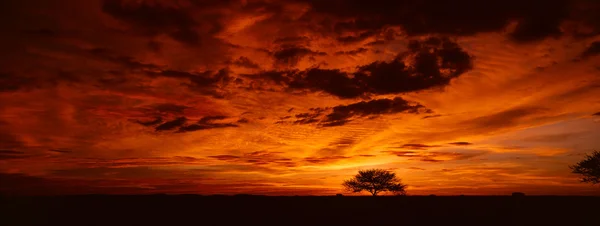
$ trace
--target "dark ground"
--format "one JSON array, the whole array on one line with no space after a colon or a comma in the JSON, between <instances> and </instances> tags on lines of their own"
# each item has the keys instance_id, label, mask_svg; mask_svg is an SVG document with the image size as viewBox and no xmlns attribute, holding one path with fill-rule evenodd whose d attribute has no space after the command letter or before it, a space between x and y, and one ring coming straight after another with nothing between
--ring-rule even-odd
<instances>
[{"instance_id":1,"label":"dark ground","mask_svg":"<svg viewBox=\"0 0 600 226\"><path fill-rule=\"evenodd\" d=\"M392 197L285 197L243 196L152 195L148 196L113 196L92 195L88 196L44 197L8 197L0 198L0 225L49 225L66 226L101 225L105 226L124 225L265 225L359 225L363 226L386 225L474 225L482 226L491 225L513 226L511 225L555 225L574 226L579 225L600 226L600 197L581 197L531 196L521 197L499 196L493 197L471 196L434 197L422 196Z\"/></svg>"}]
</instances>

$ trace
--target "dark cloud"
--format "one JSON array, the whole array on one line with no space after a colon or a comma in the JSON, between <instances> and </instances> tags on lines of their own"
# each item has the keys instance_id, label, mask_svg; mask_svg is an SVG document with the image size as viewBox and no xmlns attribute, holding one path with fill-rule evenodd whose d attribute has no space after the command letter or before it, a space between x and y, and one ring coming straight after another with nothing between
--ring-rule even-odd
<instances>
[{"instance_id":1,"label":"dark cloud","mask_svg":"<svg viewBox=\"0 0 600 226\"><path fill-rule=\"evenodd\" d=\"M219 160L224 161L232 162L242 164L249 164L257 166L271 165L287 167L294 167L298 165L289 158L281 157L282 152L257 151L254 152L246 153L240 156L232 155L223 155L209 156L210 158L214 158Z\"/></svg>"},{"instance_id":2,"label":"dark cloud","mask_svg":"<svg viewBox=\"0 0 600 226\"><path fill-rule=\"evenodd\" d=\"M414 167L409 167L406 169L419 170L426 170L424 168Z\"/></svg>"},{"instance_id":3,"label":"dark cloud","mask_svg":"<svg viewBox=\"0 0 600 226\"><path fill-rule=\"evenodd\" d=\"M394 155L401 157L414 156L418 155L417 152L413 151L383 151L386 153Z\"/></svg>"},{"instance_id":4,"label":"dark cloud","mask_svg":"<svg viewBox=\"0 0 600 226\"><path fill-rule=\"evenodd\" d=\"M0 150L0 160L4 160L17 159L26 158L27 156L24 152L11 150Z\"/></svg>"},{"instance_id":5,"label":"dark cloud","mask_svg":"<svg viewBox=\"0 0 600 226\"><path fill-rule=\"evenodd\" d=\"M239 127L238 125L231 123L204 123L206 124L196 123L198 124L194 124L181 127L178 131L179 132L191 132L201 130L211 129L220 128L224 128Z\"/></svg>"},{"instance_id":6,"label":"dark cloud","mask_svg":"<svg viewBox=\"0 0 600 226\"><path fill-rule=\"evenodd\" d=\"M342 120L338 120L329 122L325 122L321 124L320 125L324 127L332 127L341 126L346 124L352 121L350 120L344 119Z\"/></svg>"},{"instance_id":7,"label":"dark cloud","mask_svg":"<svg viewBox=\"0 0 600 226\"><path fill-rule=\"evenodd\" d=\"M484 129L487 131L492 131L513 126L518 125L522 121L534 115L539 114L545 110L541 108L536 107L524 106L520 106L522 107L517 107L489 115L479 117L469 120L461 122L466 126L468 130L479 130Z\"/></svg>"},{"instance_id":8,"label":"dark cloud","mask_svg":"<svg viewBox=\"0 0 600 226\"><path fill-rule=\"evenodd\" d=\"M582 136L586 136L586 133L580 132L573 132L569 133L546 134L539 135L526 137L525 137L520 140L527 142L552 143L557 142L564 142L570 140L574 140Z\"/></svg>"},{"instance_id":9,"label":"dark cloud","mask_svg":"<svg viewBox=\"0 0 600 226\"><path fill-rule=\"evenodd\" d=\"M200 44L200 35L195 29L198 24L192 16L191 12L184 8L171 6L155 2L154 4L146 1L105 0L103 0L102 7L102 11L115 18L130 24L133 30L139 34L153 37L161 34L165 34L182 43L193 45Z\"/></svg>"},{"instance_id":10,"label":"dark cloud","mask_svg":"<svg viewBox=\"0 0 600 226\"><path fill-rule=\"evenodd\" d=\"M294 66L303 58L307 56L323 56L328 54L322 52L314 51L305 47L299 46L289 45L285 45L280 49L273 53L273 57L276 59L277 63L289 66Z\"/></svg>"},{"instance_id":11,"label":"dark cloud","mask_svg":"<svg viewBox=\"0 0 600 226\"><path fill-rule=\"evenodd\" d=\"M153 109L161 113L167 113L178 114L182 114L186 109L191 108L187 106L170 103L162 103L160 104L156 104L152 106Z\"/></svg>"},{"instance_id":12,"label":"dark cloud","mask_svg":"<svg viewBox=\"0 0 600 226\"><path fill-rule=\"evenodd\" d=\"M556 38L562 35L562 32L560 26L563 20L567 18L569 11L569 0L555 0L553 1L549 1L529 3L520 2L520 4L525 6L521 9L528 14L522 14L518 19L518 24L514 31L509 35L513 40L519 42L529 42L541 40L545 38L552 37Z\"/></svg>"},{"instance_id":13,"label":"dark cloud","mask_svg":"<svg viewBox=\"0 0 600 226\"><path fill-rule=\"evenodd\" d=\"M329 143L327 147L319 149L317 153L320 156L341 156L347 153L345 152L350 149L357 141L356 137L350 136L346 136L348 137L342 137L335 140Z\"/></svg>"},{"instance_id":14,"label":"dark cloud","mask_svg":"<svg viewBox=\"0 0 600 226\"><path fill-rule=\"evenodd\" d=\"M138 158L116 158L110 159L96 158L92 158L74 159L76 164L82 167L87 168L118 168L137 167L141 167L150 168L153 166L165 166L176 165L202 163L202 159L186 156L175 156L173 157L160 157Z\"/></svg>"},{"instance_id":15,"label":"dark cloud","mask_svg":"<svg viewBox=\"0 0 600 226\"><path fill-rule=\"evenodd\" d=\"M596 13L600 10L600 3L595 0L578 0L574 1L574 5L573 10L571 14L573 20L579 23L577 24L586 28L582 29L575 28L573 32L575 33L575 37L582 38L586 38L593 37L600 34L600 14Z\"/></svg>"},{"instance_id":16,"label":"dark cloud","mask_svg":"<svg viewBox=\"0 0 600 226\"><path fill-rule=\"evenodd\" d=\"M244 163L249 163L255 165L266 165L270 164L280 166L289 167L293 167L298 165L289 158L281 157L282 152L257 151L254 152L243 154Z\"/></svg>"},{"instance_id":17,"label":"dark cloud","mask_svg":"<svg viewBox=\"0 0 600 226\"><path fill-rule=\"evenodd\" d=\"M216 116L206 116L201 118L198 123L199 123L203 124L213 122L211 121L222 120L228 118L227 116L218 115Z\"/></svg>"},{"instance_id":18,"label":"dark cloud","mask_svg":"<svg viewBox=\"0 0 600 226\"><path fill-rule=\"evenodd\" d=\"M256 80L262 80L271 81L278 85L286 85L291 82L293 77L297 77L297 74L300 73L298 70L290 70L286 71L262 71L258 73L254 74L241 74L241 76L243 76Z\"/></svg>"},{"instance_id":19,"label":"dark cloud","mask_svg":"<svg viewBox=\"0 0 600 226\"><path fill-rule=\"evenodd\" d=\"M214 121L218 120L222 120L228 118L227 116L206 116L202 118L197 122L197 123L189 125L183 126L177 131L180 132L189 132L201 130L220 128L237 127L238 127L238 125L231 123L215 123Z\"/></svg>"},{"instance_id":20,"label":"dark cloud","mask_svg":"<svg viewBox=\"0 0 600 226\"><path fill-rule=\"evenodd\" d=\"M425 116L421 119L435 118L443 116L440 114L434 114L436 115L431 115Z\"/></svg>"},{"instance_id":21,"label":"dark cloud","mask_svg":"<svg viewBox=\"0 0 600 226\"><path fill-rule=\"evenodd\" d=\"M160 103L158 104L153 104L137 108L135 109L139 111L143 114L149 116L145 119L132 119L131 121L144 126L154 126L163 123L163 119L183 114L185 109L191 108L187 106L170 103Z\"/></svg>"},{"instance_id":22,"label":"dark cloud","mask_svg":"<svg viewBox=\"0 0 600 226\"><path fill-rule=\"evenodd\" d=\"M369 50L365 48L363 48L362 47L357 49L348 51L339 51L334 54L336 55L355 55L367 52Z\"/></svg>"},{"instance_id":23,"label":"dark cloud","mask_svg":"<svg viewBox=\"0 0 600 226\"><path fill-rule=\"evenodd\" d=\"M419 114L422 113L429 113L432 111L417 103L407 101L399 97L392 99L378 99L367 101L363 101L347 105L341 105L330 108L310 108L309 112L296 114L293 123L296 124L317 124L324 127L342 126L350 122L356 118L368 117L373 118L381 115L401 113ZM330 113L326 114L324 113L330 110Z\"/></svg>"},{"instance_id":24,"label":"dark cloud","mask_svg":"<svg viewBox=\"0 0 600 226\"><path fill-rule=\"evenodd\" d=\"M334 107L332 112L326 116L322 122L322 126L339 126L350 122L353 117L357 117L374 116L386 114L392 114L404 112L407 113L416 114L431 111L420 104L409 102L401 98L397 97L393 99L379 99L368 101L363 101L348 105L342 105Z\"/></svg>"},{"instance_id":25,"label":"dark cloud","mask_svg":"<svg viewBox=\"0 0 600 226\"><path fill-rule=\"evenodd\" d=\"M310 124L318 122L320 120L319 118L323 113L326 109L320 108L309 108L310 112L297 114L295 116L296 120L293 122L296 124Z\"/></svg>"},{"instance_id":26,"label":"dark cloud","mask_svg":"<svg viewBox=\"0 0 600 226\"><path fill-rule=\"evenodd\" d=\"M73 152L69 150L57 149L49 149L48 151L52 152L65 154L70 153L71 153Z\"/></svg>"},{"instance_id":27,"label":"dark cloud","mask_svg":"<svg viewBox=\"0 0 600 226\"><path fill-rule=\"evenodd\" d=\"M558 93L546 98L550 101L567 101L579 98L581 98L588 95L594 95L596 91L600 90L600 83L598 82L591 82L591 81L578 86L574 86L570 89L567 90L563 92ZM598 66L597 70L600 70L600 66Z\"/></svg>"},{"instance_id":28,"label":"dark cloud","mask_svg":"<svg viewBox=\"0 0 600 226\"><path fill-rule=\"evenodd\" d=\"M339 37L338 36L337 41L348 44L359 42L366 40L368 38L373 36L377 34L377 32L375 31L368 31L364 32L361 32L360 34L353 36L345 36Z\"/></svg>"},{"instance_id":29,"label":"dark cloud","mask_svg":"<svg viewBox=\"0 0 600 226\"><path fill-rule=\"evenodd\" d=\"M87 50L89 56L96 59L110 62L123 67L129 70L136 70L149 71L160 70L161 66L154 64L141 62L137 60L133 57L121 55L108 48L93 48Z\"/></svg>"},{"instance_id":30,"label":"dark cloud","mask_svg":"<svg viewBox=\"0 0 600 226\"><path fill-rule=\"evenodd\" d=\"M154 129L157 131L173 130L174 129L182 126L187 122L187 118L185 117L179 117L177 118L159 125Z\"/></svg>"},{"instance_id":31,"label":"dark cloud","mask_svg":"<svg viewBox=\"0 0 600 226\"><path fill-rule=\"evenodd\" d=\"M216 71L193 72L170 70L166 70L156 73L149 73L150 75L157 76L168 77L173 78L186 79L190 81L190 90L198 89L213 88L213 86L224 85L228 82L232 80L232 78L229 73L229 70L225 69L223 69Z\"/></svg>"},{"instance_id":32,"label":"dark cloud","mask_svg":"<svg viewBox=\"0 0 600 226\"><path fill-rule=\"evenodd\" d=\"M386 41L384 40L375 40L377 41L373 41L366 44L365 45L369 46L382 45L386 43Z\"/></svg>"},{"instance_id":33,"label":"dark cloud","mask_svg":"<svg viewBox=\"0 0 600 226\"><path fill-rule=\"evenodd\" d=\"M35 83L36 79L19 76L17 76L11 73L0 73L0 92L12 92L17 91L23 88L31 85Z\"/></svg>"},{"instance_id":34,"label":"dark cloud","mask_svg":"<svg viewBox=\"0 0 600 226\"><path fill-rule=\"evenodd\" d=\"M443 162L443 160L441 160L430 158L424 158L420 159L420 161L427 162Z\"/></svg>"},{"instance_id":35,"label":"dark cloud","mask_svg":"<svg viewBox=\"0 0 600 226\"><path fill-rule=\"evenodd\" d=\"M350 146L356 143L356 141L357 141L355 137L342 137L330 143L329 145L339 147L345 147Z\"/></svg>"},{"instance_id":36,"label":"dark cloud","mask_svg":"<svg viewBox=\"0 0 600 226\"><path fill-rule=\"evenodd\" d=\"M507 0L493 0L489 1L467 0L450 1L416 0L399 1L389 0L377 0L371 1L367 4L360 0L333 0L329 1L307 0L298 0L312 5L311 13L319 14L337 19L333 26L326 26L332 23L324 19L322 27L329 27L336 33L349 32L371 32L380 31L390 25L399 25L407 35L412 36L433 34L450 35L472 35L483 32L493 32L502 31L512 21L518 22L516 29L509 34L512 39L519 42L537 41L549 37L554 37L561 34L560 28L561 22L567 19L571 4L566 0L533 0L529 1ZM359 39L360 35L355 39L348 39L353 40Z\"/></svg>"},{"instance_id":37,"label":"dark cloud","mask_svg":"<svg viewBox=\"0 0 600 226\"><path fill-rule=\"evenodd\" d=\"M600 116L600 112L596 112L598 113L593 114L593 116Z\"/></svg>"},{"instance_id":38,"label":"dark cloud","mask_svg":"<svg viewBox=\"0 0 600 226\"><path fill-rule=\"evenodd\" d=\"M51 70L47 70L45 74L38 74L34 75L27 73L0 72L0 93L5 92L25 91L29 91L35 89L45 88L50 87L54 87L60 83L70 84L75 83L81 81L79 77L71 73L59 70L55 71Z\"/></svg>"},{"instance_id":39,"label":"dark cloud","mask_svg":"<svg viewBox=\"0 0 600 226\"><path fill-rule=\"evenodd\" d=\"M313 68L301 73L292 74L294 77L288 85L292 89L305 89L313 91L322 91L341 98L353 98L361 96L365 94L365 86L354 79L349 77L348 74L336 69L325 69Z\"/></svg>"},{"instance_id":40,"label":"dark cloud","mask_svg":"<svg viewBox=\"0 0 600 226\"><path fill-rule=\"evenodd\" d=\"M172 158L175 159L173 160L184 162L195 162L201 160L199 159L194 157L186 156L176 156Z\"/></svg>"},{"instance_id":41,"label":"dark cloud","mask_svg":"<svg viewBox=\"0 0 600 226\"><path fill-rule=\"evenodd\" d=\"M229 63L236 66L241 67L252 69L260 69L260 66L256 63L252 61L248 58L244 56L240 56L239 58L230 62Z\"/></svg>"},{"instance_id":42,"label":"dark cloud","mask_svg":"<svg viewBox=\"0 0 600 226\"><path fill-rule=\"evenodd\" d=\"M0 149L9 149L7 150L19 149L25 147L26 145L18 136L14 134L4 130L5 129L3 125L5 124L4 122L0 120Z\"/></svg>"},{"instance_id":43,"label":"dark cloud","mask_svg":"<svg viewBox=\"0 0 600 226\"><path fill-rule=\"evenodd\" d=\"M283 85L287 85L289 89L296 90L322 91L341 98L355 98L372 94L392 94L412 92L448 85L451 80L472 69L472 57L454 42L447 38L432 37L424 41L411 41L409 45L409 51L398 55L395 59L389 62L378 61L358 67L356 72L349 73L336 69L311 68L304 71L278 71L262 72L248 77L270 80Z\"/></svg>"},{"instance_id":44,"label":"dark cloud","mask_svg":"<svg viewBox=\"0 0 600 226\"><path fill-rule=\"evenodd\" d=\"M405 144L399 147L404 149L419 150L424 150L432 148L441 147L440 145L435 145L417 144Z\"/></svg>"},{"instance_id":45,"label":"dark cloud","mask_svg":"<svg viewBox=\"0 0 600 226\"><path fill-rule=\"evenodd\" d=\"M163 119L161 117L157 117L156 119L148 121L135 120L133 121L144 126L152 126L157 125L163 122Z\"/></svg>"},{"instance_id":46,"label":"dark cloud","mask_svg":"<svg viewBox=\"0 0 600 226\"><path fill-rule=\"evenodd\" d=\"M308 157L304 159L304 161L315 164L322 164L327 163L336 162L343 159L348 159L352 157L342 156L327 156L325 157Z\"/></svg>"},{"instance_id":47,"label":"dark cloud","mask_svg":"<svg viewBox=\"0 0 600 226\"><path fill-rule=\"evenodd\" d=\"M161 42L153 41L149 41L147 45L148 49L154 52L160 52L162 49L163 44Z\"/></svg>"},{"instance_id":48,"label":"dark cloud","mask_svg":"<svg viewBox=\"0 0 600 226\"><path fill-rule=\"evenodd\" d=\"M150 175L154 177L158 177L165 176L163 177L174 176L169 171L156 169L146 166L128 166L126 167L105 167L81 168L59 169L51 171L51 175L55 177L68 178L84 178L107 179L125 179L144 178Z\"/></svg>"},{"instance_id":49,"label":"dark cloud","mask_svg":"<svg viewBox=\"0 0 600 226\"><path fill-rule=\"evenodd\" d=\"M231 122L225 122L221 123L215 121L227 119L229 117L225 116L218 115L216 116L207 116L203 117L195 123L187 123L190 121L185 117L181 116L169 121L162 123L164 121L159 117L152 121L147 121L133 120L137 123L146 126L153 126L161 124L155 127L155 131L160 131L173 130L177 129L176 133L191 132L201 130L221 128L239 127L238 125ZM237 120L238 123L244 123L244 119L239 119L241 120Z\"/></svg>"},{"instance_id":50,"label":"dark cloud","mask_svg":"<svg viewBox=\"0 0 600 226\"><path fill-rule=\"evenodd\" d=\"M133 77L129 75L132 71L135 74L141 74L152 78L159 77L175 78L191 82L190 89L197 89L209 94L212 92L215 87L214 85L219 82L218 78L215 78L215 73L212 71L207 71L200 73L173 70L165 66L147 62L143 62L133 57L120 54L109 48L93 48L85 50L86 56L96 60L112 63L120 68L115 68L99 76L96 80L102 88L117 86L132 81Z\"/></svg>"},{"instance_id":51,"label":"dark cloud","mask_svg":"<svg viewBox=\"0 0 600 226\"><path fill-rule=\"evenodd\" d=\"M195 92L200 94L212 96L216 98L222 98L224 93L220 92L224 89L223 88L229 85L235 79L230 75L230 71L227 69L221 69L217 71L190 72L186 71L170 70L165 70L158 72L150 71L146 72L148 76L155 77L162 77L180 79L187 80L188 84L187 85L191 92Z\"/></svg>"},{"instance_id":52,"label":"dark cloud","mask_svg":"<svg viewBox=\"0 0 600 226\"><path fill-rule=\"evenodd\" d=\"M466 146L473 145L473 143L467 142L452 142L448 144L459 146Z\"/></svg>"},{"instance_id":53,"label":"dark cloud","mask_svg":"<svg viewBox=\"0 0 600 226\"><path fill-rule=\"evenodd\" d=\"M238 159L240 158L239 156L229 155L216 155L214 156L207 156L210 158L214 158L216 159L225 161L230 160Z\"/></svg>"},{"instance_id":54,"label":"dark cloud","mask_svg":"<svg viewBox=\"0 0 600 226\"><path fill-rule=\"evenodd\" d=\"M278 38L273 42L276 44L307 44L311 41L310 40L308 37L304 36L291 36L293 37L288 37Z\"/></svg>"},{"instance_id":55,"label":"dark cloud","mask_svg":"<svg viewBox=\"0 0 600 226\"><path fill-rule=\"evenodd\" d=\"M405 157L411 159L415 159L420 161L431 162L441 162L451 160L465 160L470 159L484 154L487 152L476 151L478 152L469 152L465 153L453 152L434 152L418 151L420 152L414 151L383 151L386 153L400 157Z\"/></svg>"},{"instance_id":56,"label":"dark cloud","mask_svg":"<svg viewBox=\"0 0 600 226\"><path fill-rule=\"evenodd\" d=\"M600 54L600 41L596 41L592 43L587 47L587 48L581 55L582 58L587 58L598 55Z\"/></svg>"}]
</instances>

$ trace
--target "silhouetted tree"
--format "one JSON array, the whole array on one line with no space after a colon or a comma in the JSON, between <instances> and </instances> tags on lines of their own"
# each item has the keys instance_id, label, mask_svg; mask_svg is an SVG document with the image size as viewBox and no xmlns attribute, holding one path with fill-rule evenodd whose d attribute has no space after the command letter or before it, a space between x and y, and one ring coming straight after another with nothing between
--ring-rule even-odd
<instances>
[{"instance_id":1,"label":"silhouetted tree","mask_svg":"<svg viewBox=\"0 0 600 226\"><path fill-rule=\"evenodd\" d=\"M576 174L580 174L582 176L581 181L582 182L596 184L600 183L600 152L595 151L590 155L586 155L585 159L569 167L573 170L572 172Z\"/></svg>"},{"instance_id":2,"label":"silhouetted tree","mask_svg":"<svg viewBox=\"0 0 600 226\"><path fill-rule=\"evenodd\" d=\"M348 190L354 192L369 191L373 196L377 196L378 193L387 191L392 192L399 194L405 194L405 189L407 185L403 184L394 172L389 171L381 169L371 169L367 170L363 170L359 171L357 175L354 176L354 178L347 180L343 182L343 186Z\"/></svg>"}]
</instances>

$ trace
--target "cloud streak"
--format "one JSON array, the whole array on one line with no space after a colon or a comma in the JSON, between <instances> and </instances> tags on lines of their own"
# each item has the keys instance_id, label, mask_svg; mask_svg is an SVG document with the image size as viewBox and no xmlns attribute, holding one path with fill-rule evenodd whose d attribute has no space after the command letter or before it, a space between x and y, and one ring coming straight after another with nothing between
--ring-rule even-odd
<instances>
[{"instance_id":1,"label":"cloud streak","mask_svg":"<svg viewBox=\"0 0 600 226\"><path fill-rule=\"evenodd\" d=\"M468 160L485 154L487 152L482 152L480 151L463 153L453 152L423 151L385 151L385 153L399 157L407 158L412 160L416 160L426 162L431 162L435 163L440 162L462 160Z\"/></svg>"}]
</instances>

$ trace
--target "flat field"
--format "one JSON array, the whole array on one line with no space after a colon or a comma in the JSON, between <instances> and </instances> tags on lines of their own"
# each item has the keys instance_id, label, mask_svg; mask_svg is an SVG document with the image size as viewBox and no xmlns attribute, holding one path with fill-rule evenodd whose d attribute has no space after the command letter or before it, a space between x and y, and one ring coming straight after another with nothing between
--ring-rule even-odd
<instances>
[{"instance_id":1,"label":"flat field","mask_svg":"<svg viewBox=\"0 0 600 226\"><path fill-rule=\"evenodd\" d=\"M284 197L240 195L232 196L168 195L111 196L107 195L86 195L80 196L25 197L4 197L0 199L1 214L0 225L12 226L25 225L46 225L67 226L100 225L105 226L128 225L264 225L342 225L346 226L357 225L365 226L384 225L477 225L481 226L492 225L510 226L515 225L527 225L600 226L600 197L532 196L519 197L503 196L407 196L403 197L391 196L374 197L296 196Z\"/></svg>"}]
</instances>

